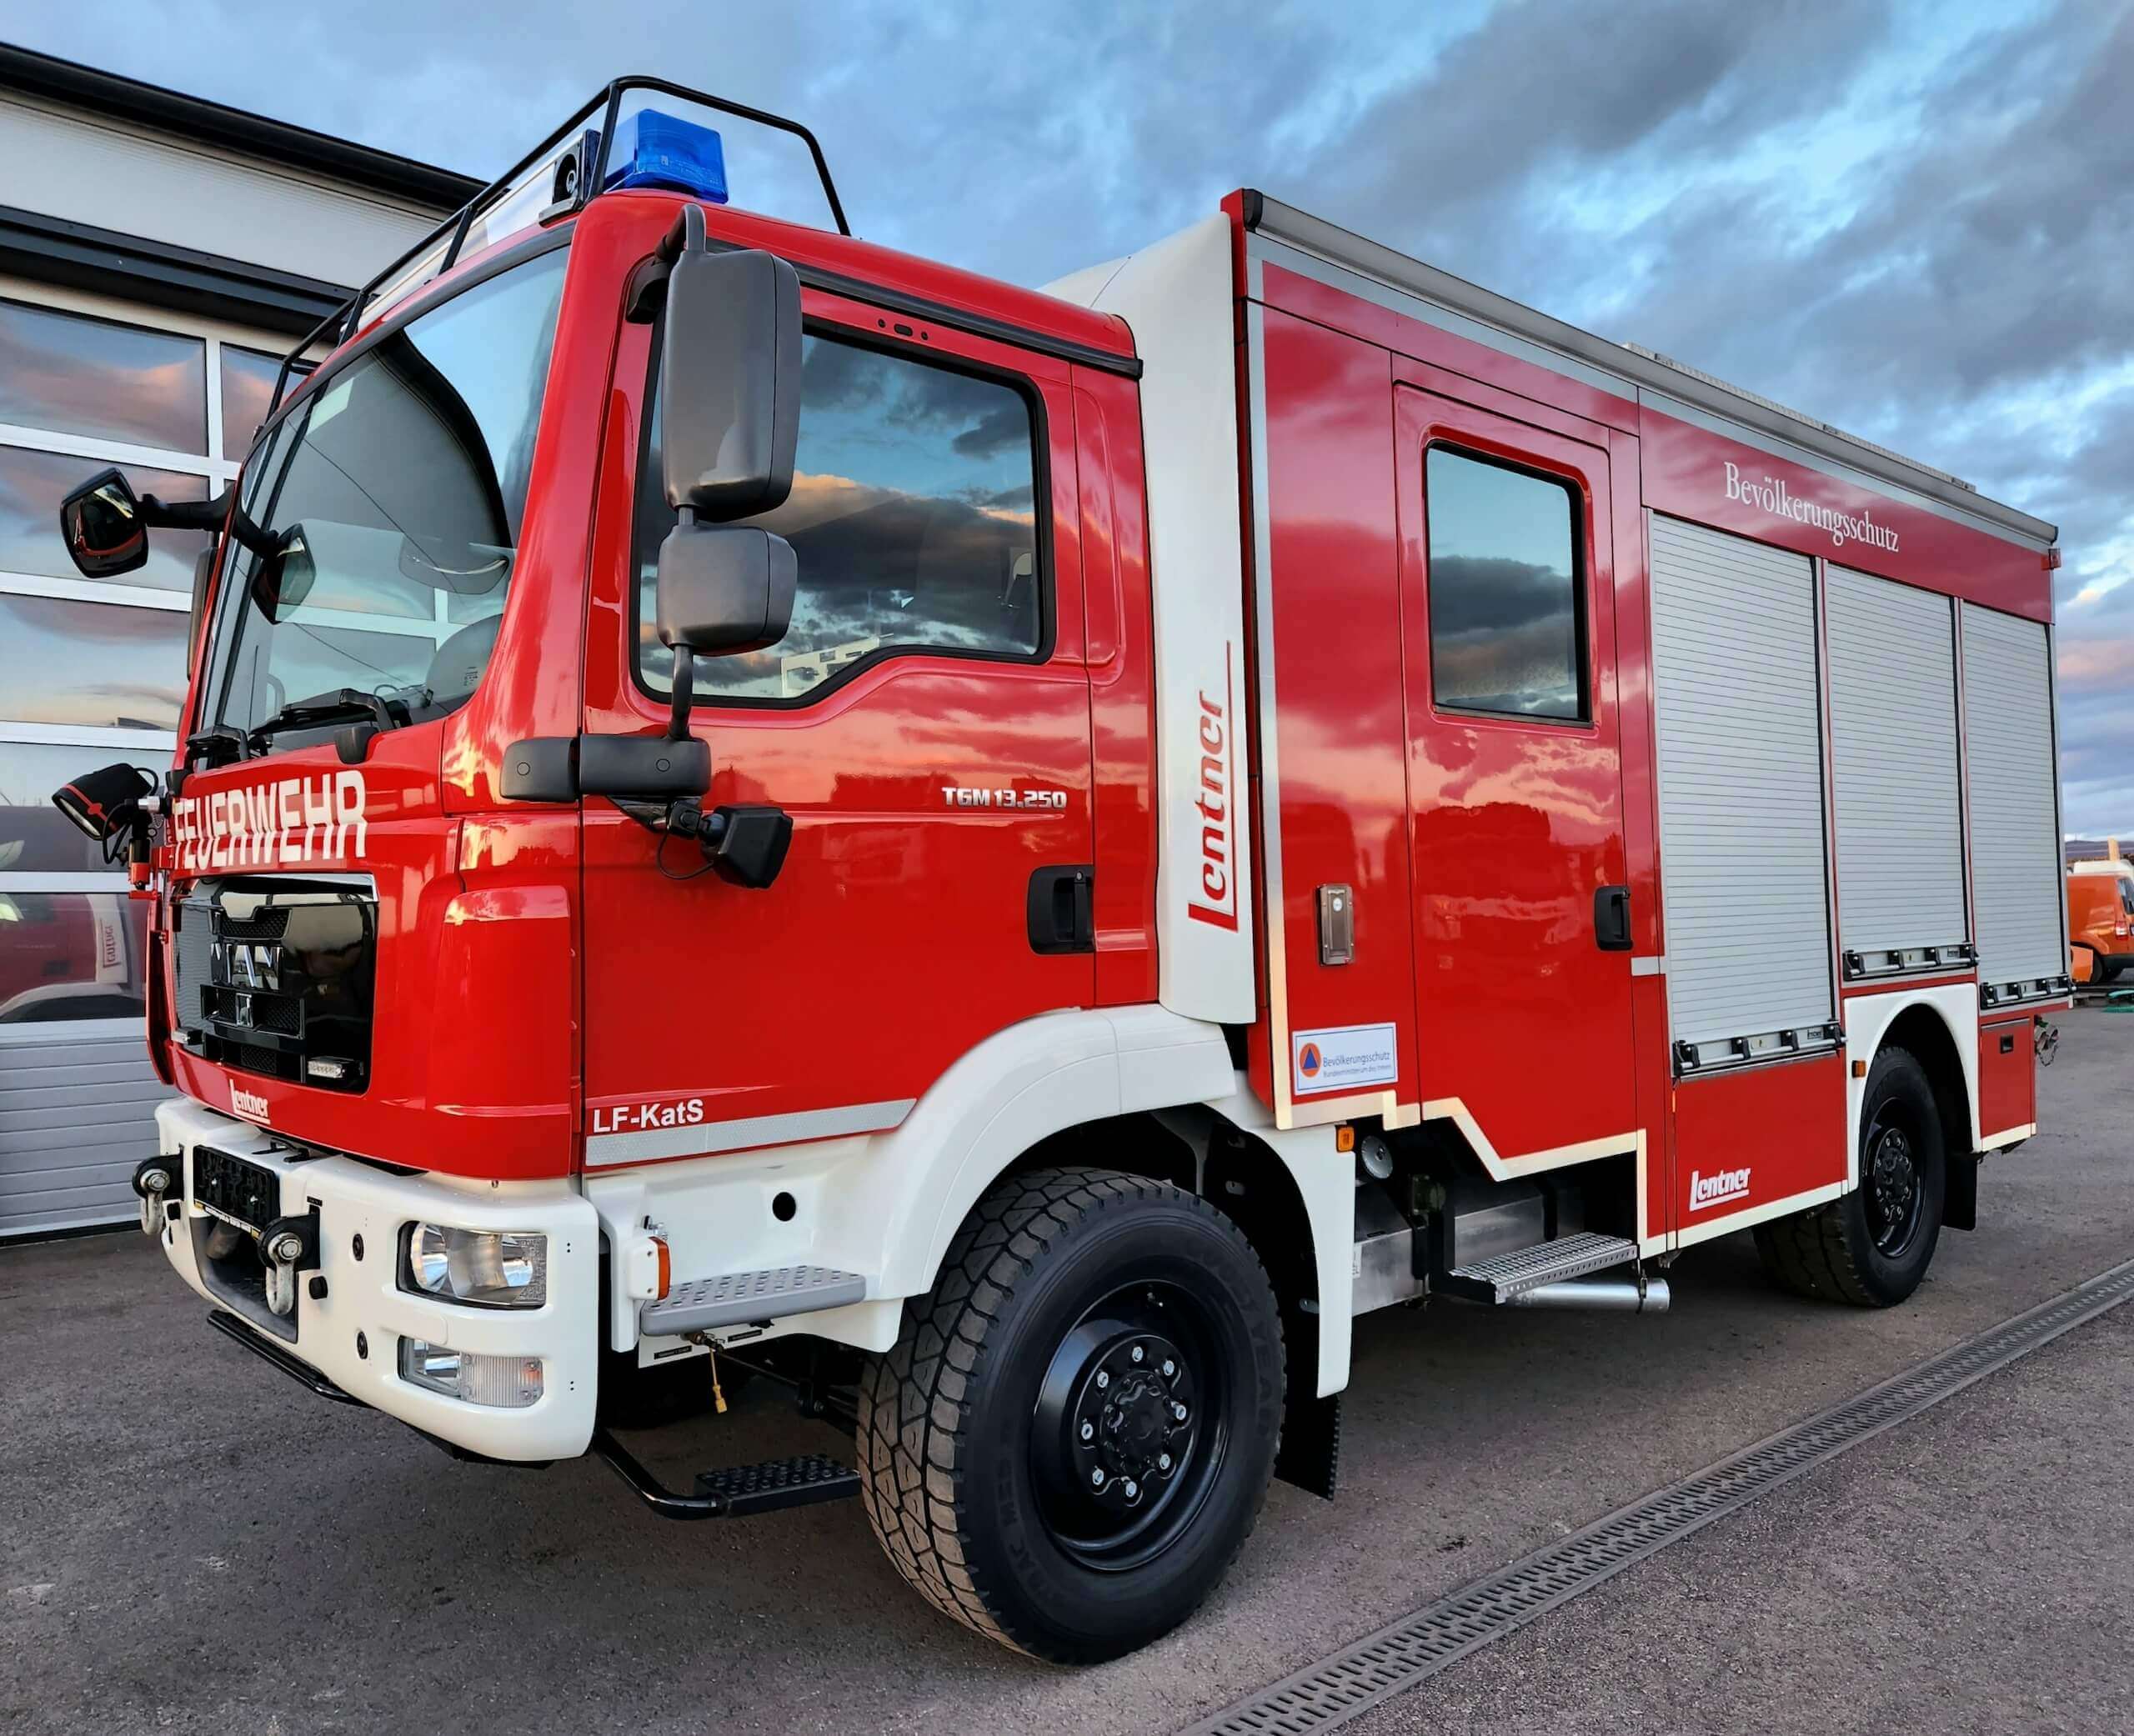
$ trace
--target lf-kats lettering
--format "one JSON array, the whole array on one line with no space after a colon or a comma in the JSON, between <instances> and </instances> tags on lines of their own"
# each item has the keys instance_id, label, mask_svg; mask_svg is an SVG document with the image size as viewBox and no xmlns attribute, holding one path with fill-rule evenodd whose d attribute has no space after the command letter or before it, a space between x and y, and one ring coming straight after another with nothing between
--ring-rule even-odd
<instances>
[{"instance_id":1,"label":"lf-kats lettering","mask_svg":"<svg viewBox=\"0 0 2134 1736\"><path fill-rule=\"evenodd\" d=\"M1201 818L1197 884L1187 895L1187 914L1195 919L1234 933L1238 928L1234 814L1234 723L1230 713L1230 695L1226 684L1224 700L1219 703L1201 690L1198 724L1199 767L1195 808Z\"/></svg>"},{"instance_id":2,"label":"lf-kats lettering","mask_svg":"<svg viewBox=\"0 0 2134 1736\"><path fill-rule=\"evenodd\" d=\"M362 772L351 770L288 778L179 798L172 810L172 840L178 873L362 858L367 836L367 791Z\"/></svg>"},{"instance_id":3,"label":"lf-kats lettering","mask_svg":"<svg viewBox=\"0 0 2134 1736\"><path fill-rule=\"evenodd\" d=\"M705 1120L706 1105L700 1097L676 1101L642 1101L593 1106L589 1133L597 1135L679 1128L699 1124Z\"/></svg>"}]
</instances>

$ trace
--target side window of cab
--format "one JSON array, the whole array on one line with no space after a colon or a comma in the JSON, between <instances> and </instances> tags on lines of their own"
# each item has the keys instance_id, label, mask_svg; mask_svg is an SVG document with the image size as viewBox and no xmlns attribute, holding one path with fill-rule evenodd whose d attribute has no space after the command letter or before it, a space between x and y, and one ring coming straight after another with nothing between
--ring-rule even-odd
<instances>
[{"instance_id":1,"label":"side window of cab","mask_svg":"<svg viewBox=\"0 0 2134 1736\"><path fill-rule=\"evenodd\" d=\"M746 521L786 538L797 554L798 583L789 629L780 643L755 653L698 660L694 676L696 704L802 705L867 664L903 651L1034 663L1049 649L1049 599L1043 552L1039 419L1034 396L1004 379L811 332L804 341L800 423L793 493L778 509ZM641 460L633 549L637 579L634 666L640 686L664 703L669 693L671 655L657 640L655 586L659 547L677 518L661 493L656 381Z\"/></svg>"}]
</instances>

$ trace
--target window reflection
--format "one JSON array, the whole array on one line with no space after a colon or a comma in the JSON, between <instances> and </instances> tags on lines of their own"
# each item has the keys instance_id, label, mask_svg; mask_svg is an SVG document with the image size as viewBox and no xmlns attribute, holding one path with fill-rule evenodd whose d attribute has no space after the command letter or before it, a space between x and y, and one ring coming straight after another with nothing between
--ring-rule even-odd
<instances>
[{"instance_id":1,"label":"window reflection","mask_svg":"<svg viewBox=\"0 0 2134 1736\"><path fill-rule=\"evenodd\" d=\"M445 714L469 698L493 646L522 527L566 258L560 250L544 253L427 309L313 388L278 424L246 483L252 516L286 548L273 569L233 552L219 603L214 660L223 668L218 721L248 728L292 702L346 688L390 698L404 723ZM348 614L377 617L381 633L348 628Z\"/></svg>"},{"instance_id":2,"label":"window reflection","mask_svg":"<svg viewBox=\"0 0 2134 1736\"><path fill-rule=\"evenodd\" d=\"M282 364L282 358L224 343L219 349L222 398L222 457L233 462L243 462L268 411ZM300 367L292 370L290 390L308 369Z\"/></svg>"},{"instance_id":3,"label":"window reflection","mask_svg":"<svg viewBox=\"0 0 2134 1736\"><path fill-rule=\"evenodd\" d=\"M1434 697L1440 705L1510 716L1577 722L1585 717L1583 638L1575 534L1578 523L1578 498L1566 484L1433 446L1426 455L1430 638Z\"/></svg>"},{"instance_id":4,"label":"window reflection","mask_svg":"<svg viewBox=\"0 0 2134 1736\"><path fill-rule=\"evenodd\" d=\"M699 693L739 697L800 698L869 653L898 644L1019 658L1034 655L1042 642L1042 606L1036 558L1033 419L1025 398L1004 383L812 335L805 340L798 455L792 495L779 510L749 521L788 538L798 556L799 580L790 628L782 642L761 652L699 662L694 677ZM656 639L654 591L659 543L676 520L661 494L656 407L649 417L654 436L643 468L638 531L640 668L649 685L666 691L672 656Z\"/></svg>"},{"instance_id":5,"label":"window reflection","mask_svg":"<svg viewBox=\"0 0 2134 1736\"><path fill-rule=\"evenodd\" d=\"M61 499L71 489L108 466L98 459L0 447L0 571L73 579L79 577L60 536L58 518ZM159 530L150 533L148 559L143 567L122 577L121 583L190 593L195 559L212 539L202 533ZM123 468L137 493L153 493L166 499L202 499L210 492L201 477L128 465Z\"/></svg>"},{"instance_id":6,"label":"window reflection","mask_svg":"<svg viewBox=\"0 0 2134 1736\"><path fill-rule=\"evenodd\" d=\"M188 616L159 608L115 606L0 593L0 714L12 720L53 724L176 730L184 684Z\"/></svg>"},{"instance_id":7,"label":"window reflection","mask_svg":"<svg viewBox=\"0 0 2134 1736\"><path fill-rule=\"evenodd\" d=\"M204 455L207 450L205 346L203 340L0 300L0 422Z\"/></svg>"},{"instance_id":8,"label":"window reflection","mask_svg":"<svg viewBox=\"0 0 2134 1736\"><path fill-rule=\"evenodd\" d=\"M108 893L44 893L0 891L0 1026L73 1019L139 1018L143 1015L143 966L148 903L133 902L123 888Z\"/></svg>"}]
</instances>

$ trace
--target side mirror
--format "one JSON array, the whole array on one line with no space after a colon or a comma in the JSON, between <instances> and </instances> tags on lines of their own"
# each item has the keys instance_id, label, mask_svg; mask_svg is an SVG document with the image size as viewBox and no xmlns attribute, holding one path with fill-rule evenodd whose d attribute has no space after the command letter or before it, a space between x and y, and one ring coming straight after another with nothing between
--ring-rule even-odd
<instances>
[{"instance_id":1,"label":"side mirror","mask_svg":"<svg viewBox=\"0 0 2134 1736\"><path fill-rule=\"evenodd\" d=\"M801 358L801 299L798 274L789 263L763 251L705 252L701 210L693 206L685 209L686 238L667 281L659 398L664 488L667 502L689 519L724 523L772 510L784 503L791 491L797 445Z\"/></svg>"},{"instance_id":2,"label":"side mirror","mask_svg":"<svg viewBox=\"0 0 2134 1736\"><path fill-rule=\"evenodd\" d=\"M685 522L677 525L661 543L657 568L657 628L661 641L674 651L669 737L679 741L685 734L693 693L693 657L741 653L776 644L788 631L797 586L797 556L786 539L754 527L699 525Z\"/></svg>"},{"instance_id":3,"label":"side mirror","mask_svg":"<svg viewBox=\"0 0 2134 1736\"><path fill-rule=\"evenodd\" d=\"M78 570L87 578L108 578L139 568L148 558L148 524L140 503L121 470L108 467L68 493L61 503L60 518L64 543Z\"/></svg>"}]
</instances>

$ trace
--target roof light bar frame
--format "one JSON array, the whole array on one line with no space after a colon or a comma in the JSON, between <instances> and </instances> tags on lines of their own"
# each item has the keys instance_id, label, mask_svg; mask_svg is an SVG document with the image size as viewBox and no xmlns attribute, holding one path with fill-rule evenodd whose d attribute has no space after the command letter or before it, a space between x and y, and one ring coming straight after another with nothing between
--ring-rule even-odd
<instances>
[{"instance_id":1,"label":"roof light bar frame","mask_svg":"<svg viewBox=\"0 0 2134 1736\"><path fill-rule=\"evenodd\" d=\"M353 336L367 304L381 285L449 233L450 239L436 273L441 277L455 265L477 214L509 190L516 179L599 115L598 143L591 170L582 178L579 205L596 196L604 180L624 97L634 90L673 97L796 136L807 146L839 234L853 233L819 143L811 130L800 123L664 79L639 74L614 80L508 168L389 263L296 343L283 357L262 432L282 406L292 371L309 349L331 334L336 345Z\"/></svg>"}]
</instances>

